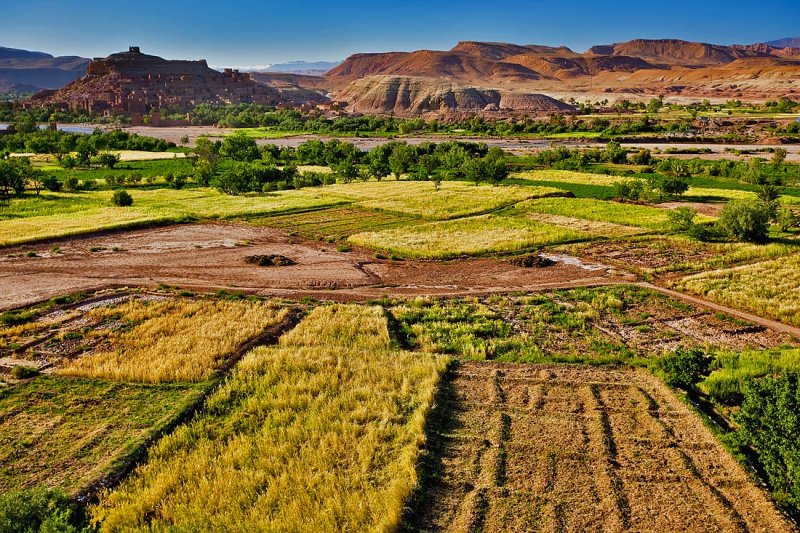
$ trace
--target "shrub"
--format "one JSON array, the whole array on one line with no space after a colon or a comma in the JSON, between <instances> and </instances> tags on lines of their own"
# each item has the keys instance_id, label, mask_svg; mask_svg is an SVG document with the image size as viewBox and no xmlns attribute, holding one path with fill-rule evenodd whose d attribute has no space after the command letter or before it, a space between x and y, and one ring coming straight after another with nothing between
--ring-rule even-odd
<instances>
[{"instance_id":1,"label":"shrub","mask_svg":"<svg viewBox=\"0 0 800 533\"><path fill-rule=\"evenodd\" d=\"M631 179L614 183L613 188L613 195L616 200L625 200L636 201L645 197L645 182L638 179Z\"/></svg>"},{"instance_id":2,"label":"shrub","mask_svg":"<svg viewBox=\"0 0 800 533\"><path fill-rule=\"evenodd\" d=\"M658 365L664 376L665 381L668 385L690 391L709 374L710 370L711 358L706 355L702 350L696 348L690 349L679 348L672 353L658 360Z\"/></svg>"},{"instance_id":3,"label":"shrub","mask_svg":"<svg viewBox=\"0 0 800 533\"><path fill-rule=\"evenodd\" d=\"M36 488L27 490L11 492L0 495L0 531L7 533L26 533L47 532L76 533L83 530L87 523L86 517L73 506L65 494L60 491L46 488Z\"/></svg>"},{"instance_id":4,"label":"shrub","mask_svg":"<svg viewBox=\"0 0 800 533\"><path fill-rule=\"evenodd\" d=\"M123 190L118 190L113 193L112 199L112 203L117 206L122 207L127 207L133 205L133 199L131 195L127 191Z\"/></svg>"},{"instance_id":5,"label":"shrub","mask_svg":"<svg viewBox=\"0 0 800 533\"><path fill-rule=\"evenodd\" d=\"M769 221L769 209L763 203L744 200L732 200L723 208L718 221L718 225L721 231L729 237L740 241L762 243L768 241Z\"/></svg>"},{"instance_id":6,"label":"shrub","mask_svg":"<svg viewBox=\"0 0 800 533\"><path fill-rule=\"evenodd\" d=\"M43 179L42 183L45 189L52 192L57 192L61 190L62 186L61 182L53 175L48 175Z\"/></svg>"},{"instance_id":7,"label":"shrub","mask_svg":"<svg viewBox=\"0 0 800 533\"><path fill-rule=\"evenodd\" d=\"M68 176L64 181L64 185L65 189L72 191L78 190L79 186L79 180L74 176Z\"/></svg>"},{"instance_id":8,"label":"shrub","mask_svg":"<svg viewBox=\"0 0 800 533\"><path fill-rule=\"evenodd\" d=\"M11 371L11 376L15 379L25 379L37 376L39 373L38 369L34 367L21 365L16 365Z\"/></svg>"},{"instance_id":9,"label":"shrub","mask_svg":"<svg viewBox=\"0 0 800 533\"><path fill-rule=\"evenodd\" d=\"M686 232L692 229L697 212L689 207L683 206L668 212L668 218L670 226L674 231L681 232Z\"/></svg>"}]
</instances>

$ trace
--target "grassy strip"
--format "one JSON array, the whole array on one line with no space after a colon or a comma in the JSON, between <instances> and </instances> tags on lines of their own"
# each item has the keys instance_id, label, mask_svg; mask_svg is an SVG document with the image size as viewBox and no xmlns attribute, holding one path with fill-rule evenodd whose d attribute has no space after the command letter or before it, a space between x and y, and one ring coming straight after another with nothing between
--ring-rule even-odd
<instances>
[{"instance_id":1,"label":"grassy strip","mask_svg":"<svg viewBox=\"0 0 800 533\"><path fill-rule=\"evenodd\" d=\"M363 207L396 214L415 216L433 220L447 220L471 215L487 213L508 205L512 205L525 199L564 194L563 190L547 187L527 187L507 186L503 187L483 186L476 186L463 182L443 182L438 192L432 182L401 181L385 180L380 182L368 182L337 185L325 188L326 193L338 195L357 202Z\"/></svg>"},{"instance_id":2,"label":"grassy strip","mask_svg":"<svg viewBox=\"0 0 800 533\"><path fill-rule=\"evenodd\" d=\"M196 219L220 219L270 214L281 214L346 203L343 199L325 195L320 189L305 189L297 191L287 191L255 196L229 196L207 188L177 190L167 189L133 191L134 206L125 208L111 206L112 191L98 191L79 193L51 193L11 200L0 216L0 246L16 244L98 231L183 222Z\"/></svg>"}]
</instances>

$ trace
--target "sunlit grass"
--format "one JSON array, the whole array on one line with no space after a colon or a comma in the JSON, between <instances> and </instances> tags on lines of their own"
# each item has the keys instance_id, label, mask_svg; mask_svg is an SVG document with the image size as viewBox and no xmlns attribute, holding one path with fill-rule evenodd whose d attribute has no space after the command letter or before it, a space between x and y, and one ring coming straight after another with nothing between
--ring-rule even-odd
<instances>
[{"instance_id":1,"label":"sunlit grass","mask_svg":"<svg viewBox=\"0 0 800 533\"><path fill-rule=\"evenodd\" d=\"M360 233L349 237L351 243L378 249L408 257L429 258L445 258L463 255L479 255L489 253L518 251L538 246L576 241L591 238L586 233L544 223L507 216L485 215L462 219L429 223L377 232Z\"/></svg>"},{"instance_id":2,"label":"sunlit grass","mask_svg":"<svg viewBox=\"0 0 800 533\"><path fill-rule=\"evenodd\" d=\"M704 296L714 301L742 309L752 311L761 316L777 319L795 325L800 325L800 254L794 254L776 259L758 262L733 268L702 273L686 277L674 284L676 288Z\"/></svg>"},{"instance_id":3,"label":"sunlit grass","mask_svg":"<svg viewBox=\"0 0 800 533\"><path fill-rule=\"evenodd\" d=\"M202 415L159 442L150 452L148 460L115 490L104 494L92 513L103 531L395 531L400 525L402 511L417 481L416 466L424 436L425 418L433 403L436 386L447 360L443 357L390 350L382 309L356 306L336 306L315 309L299 327L298 332L287 335L276 348L256 348L239 363L223 387L211 396Z\"/></svg>"},{"instance_id":4,"label":"sunlit grass","mask_svg":"<svg viewBox=\"0 0 800 533\"><path fill-rule=\"evenodd\" d=\"M118 307L96 309L89 313L94 319L115 318L128 327L112 333L99 333L112 347L74 360L59 371L65 375L151 383L201 381L209 378L220 364L242 343L262 332L265 328L278 322L285 316L286 310L274 308L268 303L236 302L212 300L174 301L148 303L135 300Z\"/></svg>"},{"instance_id":5,"label":"sunlit grass","mask_svg":"<svg viewBox=\"0 0 800 533\"><path fill-rule=\"evenodd\" d=\"M326 192L336 194L357 201L360 206L383 211L423 217L429 219L442 220L489 212L526 199L564 193L558 189L546 187L490 186L476 186L463 182L443 182L437 192L432 182L418 182L385 180L380 182L365 182L337 185L325 188Z\"/></svg>"},{"instance_id":6,"label":"sunlit grass","mask_svg":"<svg viewBox=\"0 0 800 533\"><path fill-rule=\"evenodd\" d=\"M133 190L134 205L130 207L113 207L111 201L112 191L99 191L76 193L50 193L11 200L9 205L0 207L0 246L34 241L49 238L73 235L96 231L201 219L213 219L276 213L282 213L342 203L341 199L326 195L319 189L304 189L297 191L287 191L255 196L230 196L208 188L181 189Z\"/></svg>"}]
</instances>

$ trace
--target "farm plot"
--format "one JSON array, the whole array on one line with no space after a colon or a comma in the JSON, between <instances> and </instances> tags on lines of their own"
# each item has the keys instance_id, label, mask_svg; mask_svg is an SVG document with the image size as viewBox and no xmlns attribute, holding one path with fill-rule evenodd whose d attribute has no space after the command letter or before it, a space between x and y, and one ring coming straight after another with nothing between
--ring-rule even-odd
<instances>
[{"instance_id":1,"label":"farm plot","mask_svg":"<svg viewBox=\"0 0 800 533\"><path fill-rule=\"evenodd\" d=\"M410 217L354 207L344 207L326 209L304 213L266 217L247 220L251 224L263 225L280 229L314 239L320 238L332 240L339 240L344 239L356 233L367 231L380 231L419 222Z\"/></svg>"},{"instance_id":2,"label":"farm plot","mask_svg":"<svg viewBox=\"0 0 800 533\"><path fill-rule=\"evenodd\" d=\"M431 436L438 454L430 462L431 473L409 521L412 529L451 531L601 531L793 531L765 494L716 440L697 415L645 370L597 367L523 365L466 362L459 366L448 386L445 408L453 419Z\"/></svg>"},{"instance_id":3,"label":"farm plot","mask_svg":"<svg viewBox=\"0 0 800 533\"><path fill-rule=\"evenodd\" d=\"M761 316L777 319L793 325L800 325L800 254L794 254L776 259L758 262L725 270L718 270L685 277L674 284L677 289L701 295L711 300L745 310L751 311Z\"/></svg>"},{"instance_id":4,"label":"farm plot","mask_svg":"<svg viewBox=\"0 0 800 533\"><path fill-rule=\"evenodd\" d=\"M88 492L106 477L125 466L147 441L177 420L183 412L195 405L203 395L203 384L182 384L160 385L112 383L106 381L50 375L0 388L0 493L40 485L58 487L72 494Z\"/></svg>"},{"instance_id":5,"label":"farm plot","mask_svg":"<svg viewBox=\"0 0 800 533\"><path fill-rule=\"evenodd\" d=\"M506 186L502 187L476 186L461 182L443 182L437 192L432 182L383 181L330 186L325 188L326 193L338 195L350 199L367 208L436 220L445 220L490 212L505 206L512 205L526 199L565 194L563 190L550 187L529 187Z\"/></svg>"},{"instance_id":6,"label":"farm plot","mask_svg":"<svg viewBox=\"0 0 800 533\"><path fill-rule=\"evenodd\" d=\"M102 496L93 513L104 531L209 530L294 531L390 530L398 527L403 507L416 483L416 464L424 435L424 425L440 375L447 363L443 357L402 352L390 348L386 317L380 307L352 306L318 307L274 348L256 348L237 365L227 382L210 397L203 414L152 447L147 461L115 490Z\"/></svg>"},{"instance_id":7,"label":"farm plot","mask_svg":"<svg viewBox=\"0 0 800 533\"><path fill-rule=\"evenodd\" d=\"M665 229L668 221L668 211L660 208L602 200L583 198L547 198L528 201L515 207L517 211L536 213L569 217L630 227L654 230Z\"/></svg>"},{"instance_id":8,"label":"farm plot","mask_svg":"<svg viewBox=\"0 0 800 533\"><path fill-rule=\"evenodd\" d=\"M446 300L427 298L393 302L388 309L397 322L402 340L409 346L424 352L453 354L462 359L520 362L625 363L660 356L679 347L698 347L731 350L750 348L773 348L797 343L792 338L758 326L676 301L647 289L622 285L618 286L568 290L535 295Z\"/></svg>"},{"instance_id":9,"label":"farm plot","mask_svg":"<svg viewBox=\"0 0 800 533\"><path fill-rule=\"evenodd\" d=\"M98 191L75 193L48 193L41 196L10 200L0 216L0 246L106 230L181 222L198 219L218 219L286 213L346 203L342 199L323 194L322 191L308 189L278 192L257 196L229 196L209 188L179 189L133 190L134 205L130 207L111 207L112 191Z\"/></svg>"},{"instance_id":10,"label":"farm plot","mask_svg":"<svg viewBox=\"0 0 800 533\"><path fill-rule=\"evenodd\" d=\"M132 300L121 306L90 311L87 319L104 327L98 331L96 327L89 333L97 338L94 349L67 363L59 372L66 375L152 383L171 382L193 382L207 380L213 373L238 346L286 318L287 308L278 308L267 302L235 302L207 299L190 301L174 300L150 303Z\"/></svg>"},{"instance_id":11,"label":"farm plot","mask_svg":"<svg viewBox=\"0 0 800 533\"><path fill-rule=\"evenodd\" d=\"M412 258L444 259L464 255L479 255L493 253L514 252L539 246L584 240L592 238L589 234L535 221L505 216L484 215L462 219L429 223L377 232L368 232L356 234L350 237L349 241L355 244L374 248Z\"/></svg>"}]
</instances>

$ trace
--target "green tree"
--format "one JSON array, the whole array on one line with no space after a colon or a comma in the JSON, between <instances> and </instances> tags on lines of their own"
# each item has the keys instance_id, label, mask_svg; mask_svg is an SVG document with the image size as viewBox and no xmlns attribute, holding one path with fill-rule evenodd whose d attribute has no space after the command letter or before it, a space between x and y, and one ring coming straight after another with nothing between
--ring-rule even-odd
<instances>
[{"instance_id":1,"label":"green tree","mask_svg":"<svg viewBox=\"0 0 800 533\"><path fill-rule=\"evenodd\" d=\"M260 159L261 155L255 140L249 137L243 132L240 131L228 136L223 140L219 150L220 155L227 157L235 161L242 162L251 162Z\"/></svg>"},{"instance_id":2,"label":"green tree","mask_svg":"<svg viewBox=\"0 0 800 533\"><path fill-rule=\"evenodd\" d=\"M658 360L658 366L663 373L666 383L672 386L691 391L695 386L698 383L708 376L710 370L711 360L703 351L697 348L687 349L679 348L672 353L663 357Z\"/></svg>"},{"instance_id":3,"label":"green tree","mask_svg":"<svg viewBox=\"0 0 800 533\"><path fill-rule=\"evenodd\" d=\"M717 223L722 232L735 240L758 243L762 243L768 241L769 223L770 216L768 208L761 202L755 202L744 200L731 200L722 210Z\"/></svg>"},{"instance_id":4,"label":"green tree","mask_svg":"<svg viewBox=\"0 0 800 533\"><path fill-rule=\"evenodd\" d=\"M99 164L108 168L113 169L120 160L120 156L114 153L108 152L100 153L97 159Z\"/></svg>"},{"instance_id":5,"label":"green tree","mask_svg":"<svg viewBox=\"0 0 800 533\"><path fill-rule=\"evenodd\" d=\"M741 442L755 451L759 462L766 474L774 495L787 503L797 512L800 508L800 425L800 388L797 374L787 374L782 376L751 380L746 383L741 407L736 417L740 430L738 435Z\"/></svg>"},{"instance_id":6,"label":"green tree","mask_svg":"<svg viewBox=\"0 0 800 533\"><path fill-rule=\"evenodd\" d=\"M394 145L391 153L388 158L389 168L394 175L396 180L399 180L404 173L408 172L414 162L416 154L414 148L404 143L399 143Z\"/></svg>"}]
</instances>

